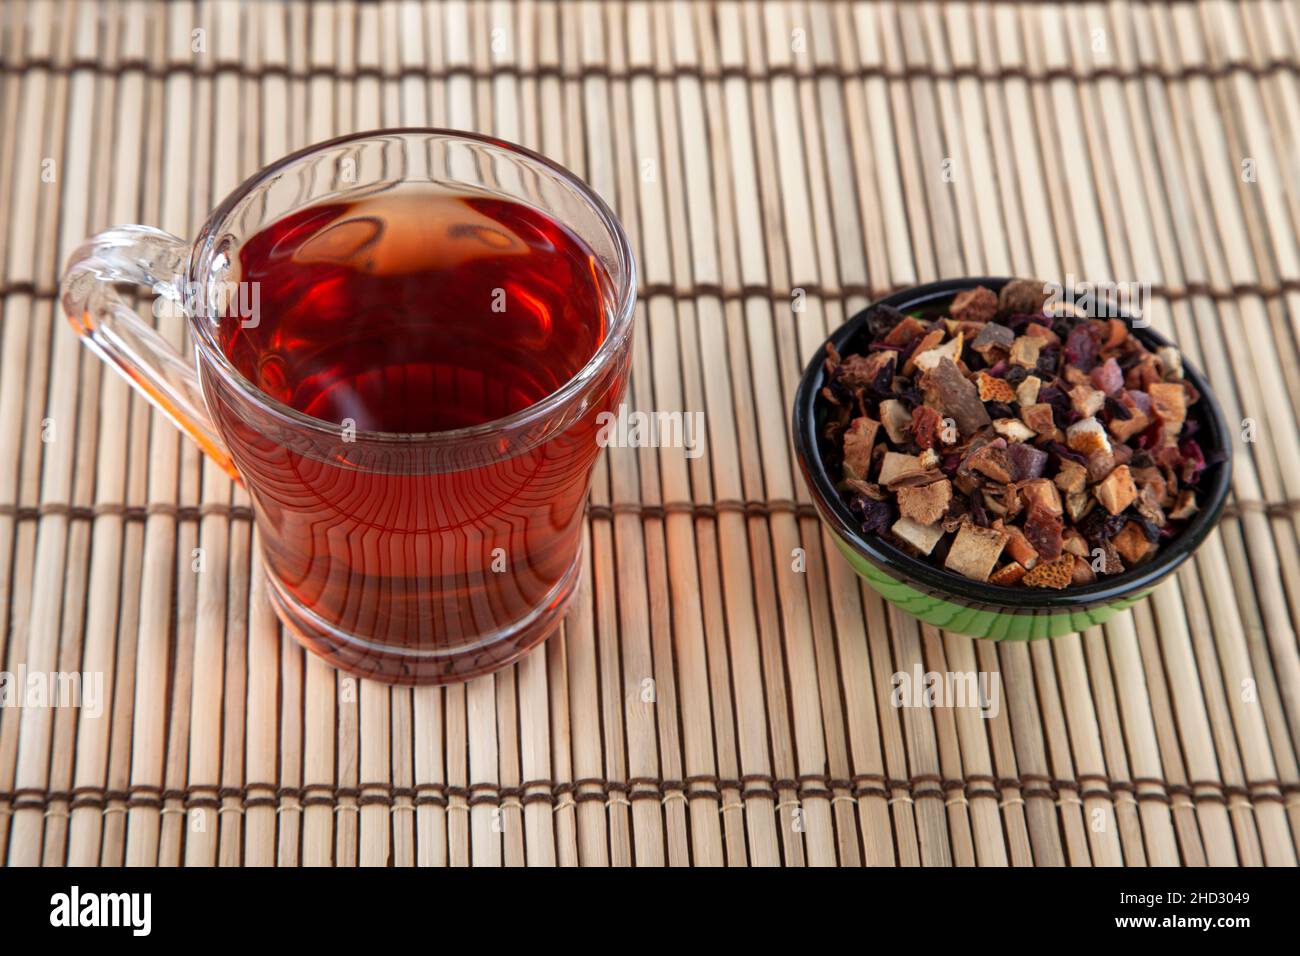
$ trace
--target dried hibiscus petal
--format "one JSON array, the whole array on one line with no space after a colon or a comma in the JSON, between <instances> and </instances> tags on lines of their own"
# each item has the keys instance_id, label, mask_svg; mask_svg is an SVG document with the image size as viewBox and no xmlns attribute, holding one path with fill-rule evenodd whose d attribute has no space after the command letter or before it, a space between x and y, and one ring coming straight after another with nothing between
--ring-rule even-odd
<instances>
[{"instance_id":1,"label":"dried hibiscus petal","mask_svg":"<svg viewBox=\"0 0 1300 956\"><path fill-rule=\"evenodd\" d=\"M1183 482L1187 484L1194 484L1199 480L1200 474L1207 466L1206 459L1198 442L1194 439L1187 439L1180 444L1179 449L1183 459L1180 474Z\"/></svg>"},{"instance_id":2,"label":"dried hibiscus petal","mask_svg":"<svg viewBox=\"0 0 1300 956\"><path fill-rule=\"evenodd\" d=\"M1099 545L1115 537L1123 528L1129 519L1123 515L1110 515L1103 509L1094 509L1078 525L1079 530L1087 540L1095 545Z\"/></svg>"},{"instance_id":3,"label":"dried hibiscus petal","mask_svg":"<svg viewBox=\"0 0 1300 956\"><path fill-rule=\"evenodd\" d=\"M1116 360L1112 357L1090 371L1090 378L1093 385L1108 396L1113 396L1123 388L1123 373Z\"/></svg>"},{"instance_id":4,"label":"dried hibiscus petal","mask_svg":"<svg viewBox=\"0 0 1300 956\"><path fill-rule=\"evenodd\" d=\"M1095 326L1090 323L1076 325L1067 336L1064 353L1066 363L1085 372L1090 372L1096 364L1100 345L1100 336Z\"/></svg>"},{"instance_id":5,"label":"dried hibiscus petal","mask_svg":"<svg viewBox=\"0 0 1300 956\"><path fill-rule=\"evenodd\" d=\"M1059 442L1053 441L1048 446L1052 454L1059 459L1072 461L1078 464L1087 466L1087 455L1074 451L1067 446Z\"/></svg>"},{"instance_id":6,"label":"dried hibiscus petal","mask_svg":"<svg viewBox=\"0 0 1300 956\"><path fill-rule=\"evenodd\" d=\"M1041 387L1037 395L1038 404L1046 404L1052 407L1056 420L1060 426L1064 427L1069 424L1068 417L1073 408L1070 396L1059 386L1053 384Z\"/></svg>"},{"instance_id":7,"label":"dried hibiscus petal","mask_svg":"<svg viewBox=\"0 0 1300 956\"><path fill-rule=\"evenodd\" d=\"M906 315L894 307L883 304L876 304L866 310L865 323L868 333L873 340L883 338L897 325L905 319Z\"/></svg>"},{"instance_id":8,"label":"dried hibiscus petal","mask_svg":"<svg viewBox=\"0 0 1300 956\"><path fill-rule=\"evenodd\" d=\"M1041 477L1044 473L1049 457L1048 453L1034 446L1021 441L1009 444L1007 451L1007 457L1010 467L1012 480L1016 482Z\"/></svg>"},{"instance_id":9,"label":"dried hibiscus petal","mask_svg":"<svg viewBox=\"0 0 1300 956\"><path fill-rule=\"evenodd\" d=\"M1045 376L1053 374L1059 362L1059 352L1054 348L1044 348L1040 352L1034 367L1035 372L1040 376Z\"/></svg>"},{"instance_id":10,"label":"dried hibiscus petal","mask_svg":"<svg viewBox=\"0 0 1300 956\"><path fill-rule=\"evenodd\" d=\"M1104 406L1110 417L1110 421L1118 420L1123 421L1129 420L1134 416L1134 411L1117 399L1108 395L1105 400Z\"/></svg>"},{"instance_id":11,"label":"dried hibiscus petal","mask_svg":"<svg viewBox=\"0 0 1300 956\"><path fill-rule=\"evenodd\" d=\"M868 387L868 391L876 398L889 397L892 393L893 371L893 364L881 368Z\"/></svg>"},{"instance_id":12,"label":"dried hibiscus petal","mask_svg":"<svg viewBox=\"0 0 1300 956\"><path fill-rule=\"evenodd\" d=\"M881 374L887 372L891 378L896 361L895 352L876 352L868 355L851 355L841 361L835 373L835 379L851 389L870 386L877 381Z\"/></svg>"},{"instance_id":13,"label":"dried hibiscus petal","mask_svg":"<svg viewBox=\"0 0 1300 956\"><path fill-rule=\"evenodd\" d=\"M861 519L861 530L865 533L882 533L889 528L895 518L894 507L890 502L875 500L865 495L859 495L850 501L850 509Z\"/></svg>"},{"instance_id":14,"label":"dried hibiscus petal","mask_svg":"<svg viewBox=\"0 0 1300 956\"><path fill-rule=\"evenodd\" d=\"M1048 559L1056 558L1062 551L1064 531L1064 524L1061 517L1041 507L1030 507L1024 526L1024 533L1028 541L1041 556Z\"/></svg>"},{"instance_id":15,"label":"dried hibiscus petal","mask_svg":"<svg viewBox=\"0 0 1300 956\"><path fill-rule=\"evenodd\" d=\"M913 409L911 423L912 433L917 444L923 449L933 448L940 439L940 433L943 428L943 418L933 409L924 405L918 405Z\"/></svg>"}]
</instances>

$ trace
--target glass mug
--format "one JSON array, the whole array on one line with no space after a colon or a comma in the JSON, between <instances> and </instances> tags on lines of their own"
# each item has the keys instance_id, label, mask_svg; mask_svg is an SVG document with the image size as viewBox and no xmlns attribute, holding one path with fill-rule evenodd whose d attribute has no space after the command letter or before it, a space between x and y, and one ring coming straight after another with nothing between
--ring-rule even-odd
<instances>
[{"instance_id":1,"label":"glass mug","mask_svg":"<svg viewBox=\"0 0 1300 956\"><path fill-rule=\"evenodd\" d=\"M220 204L192 244L150 227L125 225L90 238L71 258L62 285L62 306L85 343L129 380L248 490L275 609L292 634L309 649L346 671L391 683L424 684L465 680L508 664L549 635L565 612L579 580L583 517L603 416L619 406L627 382L635 292L635 266L626 235L607 205L574 175L532 151L473 133L417 128L359 133L309 147L262 169ZM594 355L541 399L494 420L434 432L368 431L304 413L270 395L242 372L223 349L232 317L244 317L249 300L279 300L240 289L241 249L267 228L323 204L406 196L410 189L443 189L484 201L524 205L580 240L603 276L594 296L572 299L601 313L575 318L605 326ZM194 366L118 296L116 284L143 285L184 312L194 345Z\"/></svg>"}]
</instances>

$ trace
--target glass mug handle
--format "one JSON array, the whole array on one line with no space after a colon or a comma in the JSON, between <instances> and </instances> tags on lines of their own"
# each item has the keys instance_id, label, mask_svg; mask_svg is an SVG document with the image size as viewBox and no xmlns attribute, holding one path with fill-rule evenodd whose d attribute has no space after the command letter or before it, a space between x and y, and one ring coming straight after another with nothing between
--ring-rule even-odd
<instances>
[{"instance_id":1,"label":"glass mug handle","mask_svg":"<svg viewBox=\"0 0 1300 956\"><path fill-rule=\"evenodd\" d=\"M125 225L97 234L81 245L70 257L61 286L61 305L77 333L96 354L118 371L186 433L234 479L239 480L238 473L208 413L195 367L120 297L114 286L128 282L149 288L154 294L184 306L183 287L189 244L170 233L147 226Z\"/></svg>"}]
</instances>

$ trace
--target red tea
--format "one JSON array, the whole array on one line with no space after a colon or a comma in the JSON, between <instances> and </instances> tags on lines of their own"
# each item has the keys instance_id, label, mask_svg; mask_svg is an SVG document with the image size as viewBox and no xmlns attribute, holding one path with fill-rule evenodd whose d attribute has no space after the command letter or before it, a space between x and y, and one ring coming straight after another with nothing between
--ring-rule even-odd
<instances>
[{"instance_id":1,"label":"red tea","mask_svg":"<svg viewBox=\"0 0 1300 956\"><path fill-rule=\"evenodd\" d=\"M618 403L627 369L618 363L580 413L556 423L538 422L545 438L529 442L470 433L463 445L421 441L416 435L480 426L528 408L564 386L595 354L605 336L613 294L608 273L592 250L572 231L531 206L492 196L407 188L300 209L246 240L237 253L237 281L255 289L256 314L223 318L218 341L238 371L264 393L326 425L315 444L278 433L273 421L251 421L211 374L204 374L210 404L263 522L276 533L262 535L268 569L282 603L308 610L295 625L307 643L339 665L399 682L458 679L491 670L543 638L572 588L589 470L598 450L596 416Z\"/></svg>"}]
</instances>

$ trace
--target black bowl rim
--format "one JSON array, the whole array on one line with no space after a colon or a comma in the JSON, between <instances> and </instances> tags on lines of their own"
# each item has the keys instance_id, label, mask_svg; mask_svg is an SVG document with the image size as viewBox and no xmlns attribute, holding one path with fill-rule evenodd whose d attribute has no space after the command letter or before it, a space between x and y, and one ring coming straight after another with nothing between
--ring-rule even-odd
<instances>
[{"instance_id":1,"label":"black bowl rim","mask_svg":"<svg viewBox=\"0 0 1300 956\"><path fill-rule=\"evenodd\" d=\"M796 392L791 430L797 458L820 514L856 551L884 569L902 573L905 583L922 585L931 593L979 604L1027 610L1075 610L1109 603L1151 588L1186 560L1217 524L1230 489L1233 451L1229 430L1221 408L1204 376L1183 357L1183 373L1201 395L1197 406L1208 433L1197 436L1207 454L1224 452L1224 461L1208 467L1210 482L1198 489L1206 496L1201 508L1181 534L1161 548L1155 558L1130 572L1080 587L1056 591L1008 587L974 581L920 559L880 537L861 533L831 478L817 448L815 404L824 382L828 343L840 350L864 325L868 306L836 329L808 363ZM879 299L871 305L888 305L906 312L982 284L996 292L1012 278L987 276L950 279L912 286ZM1120 316L1149 348L1174 344L1149 327L1133 328L1131 316Z\"/></svg>"}]
</instances>

